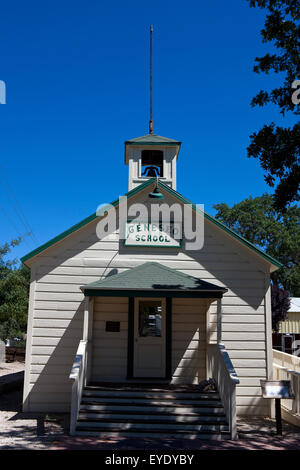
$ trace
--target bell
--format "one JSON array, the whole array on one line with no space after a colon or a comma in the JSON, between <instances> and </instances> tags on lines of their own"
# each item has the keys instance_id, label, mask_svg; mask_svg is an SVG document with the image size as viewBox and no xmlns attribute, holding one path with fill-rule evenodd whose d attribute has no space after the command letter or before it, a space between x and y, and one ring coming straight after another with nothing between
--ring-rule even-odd
<instances>
[{"instance_id":1,"label":"bell","mask_svg":"<svg viewBox=\"0 0 300 470\"><path fill-rule=\"evenodd\" d=\"M157 167L153 166L147 166L144 171L142 175L145 175L147 177L157 177L158 175L158 171Z\"/></svg>"}]
</instances>

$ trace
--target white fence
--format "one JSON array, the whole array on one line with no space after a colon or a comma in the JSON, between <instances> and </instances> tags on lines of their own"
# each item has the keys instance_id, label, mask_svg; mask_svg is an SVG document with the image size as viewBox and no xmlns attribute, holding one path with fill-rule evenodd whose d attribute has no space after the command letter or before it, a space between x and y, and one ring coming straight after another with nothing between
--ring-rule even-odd
<instances>
[{"instance_id":1,"label":"white fence","mask_svg":"<svg viewBox=\"0 0 300 470\"><path fill-rule=\"evenodd\" d=\"M290 380L295 397L294 399L282 399L281 403L283 411L283 416L287 421L300 426L300 358L296 356L285 353L275 350L273 350L273 375L274 380Z\"/></svg>"},{"instance_id":2,"label":"white fence","mask_svg":"<svg viewBox=\"0 0 300 470\"><path fill-rule=\"evenodd\" d=\"M273 363L279 365L284 368L290 369L296 372L300 372L300 357L293 355L289 354L276 350L273 349Z\"/></svg>"}]
</instances>

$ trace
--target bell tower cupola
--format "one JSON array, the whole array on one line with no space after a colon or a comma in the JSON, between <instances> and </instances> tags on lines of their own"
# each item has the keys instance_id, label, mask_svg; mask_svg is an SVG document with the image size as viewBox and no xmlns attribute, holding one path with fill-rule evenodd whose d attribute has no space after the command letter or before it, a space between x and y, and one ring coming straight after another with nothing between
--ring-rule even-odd
<instances>
[{"instance_id":1,"label":"bell tower cupola","mask_svg":"<svg viewBox=\"0 0 300 470\"><path fill-rule=\"evenodd\" d=\"M128 189L130 190L142 183L153 177L157 177L163 182L176 190L176 164L181 142L154 134L149 134L125 142L125 162L129 167L129 174Z\"/></svg>"},{"instance_id":2,"label":"bell tower cupola","mask_svg":"<svg viewBox=\"0 0 300 470\"><path fill-rule=\"evenodd\" d=\"M151 178L156 177L176 191L176 163L181 144L181 142L154 134L153 131L152 83L152 46L153 24L150 27L150 109L149 134L125 142L125 163L129 165L129 176L128 189L130 190Z\"/></svg>"}]
</instances>

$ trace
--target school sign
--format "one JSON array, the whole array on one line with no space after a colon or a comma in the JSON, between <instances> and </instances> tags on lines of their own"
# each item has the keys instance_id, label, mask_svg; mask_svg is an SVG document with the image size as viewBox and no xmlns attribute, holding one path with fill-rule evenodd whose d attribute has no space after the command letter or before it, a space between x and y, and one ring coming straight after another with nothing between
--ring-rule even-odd
<instances>
[{"instance_id":1,"label":"school sign","mask_svg":"<svg viewBox=\"0 0 300 470\"><path fill-rule=\"evenodd\" d=\"M180 247L181 245L182 234L181 223L177 222L164 223L156 222L158 223L138 222L126 222L124 246L138 246L161 247Z\"/></svg>"}]
</instances>

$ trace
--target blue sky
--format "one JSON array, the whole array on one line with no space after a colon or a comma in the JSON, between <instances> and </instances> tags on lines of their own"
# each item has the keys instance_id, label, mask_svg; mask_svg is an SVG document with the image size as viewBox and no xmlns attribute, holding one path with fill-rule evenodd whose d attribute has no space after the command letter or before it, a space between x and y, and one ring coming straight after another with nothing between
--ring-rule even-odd
<instances>
[{"instance_id":1,"label":"blue sky","mask_svg":"<svg viewBox=\"0 0 300 470\"><path fill-rule=\"evenodd\" d=\"M13 250L12 256L21 256L93 213L99 204L109 202L127 191L128 169L124 162L124 141L148 133L149 105L149 24L154 23L153 50L153 93L154 133L183 141L178 163L178 191L196 203L203 203L208 213L214 215L213 205L222 201L231 205L251 195L255 197L271 189L266 185L258 161L246 157L250 134L266 123L274 121L279 125L290 125L290 117L283 118L275 107L251 108L250 99L261 89L271 89L281 77L257 75L253 72L254 58L272 49L270 45L262 44L260 31L263 27L265 12L250 8L247 0L195 0L184 2L179 0L123 1L102 2L93 0L83 2L78 0L26 1L17 0L2 4L0 22L0 80L6 81L7 103L0 106L0 244L26 232L14 208L17 202L34 233L34 240L28 236L21 245ZM8 193L4 190L7 180L10 187Z\"/></svg>"}]
</instances>

